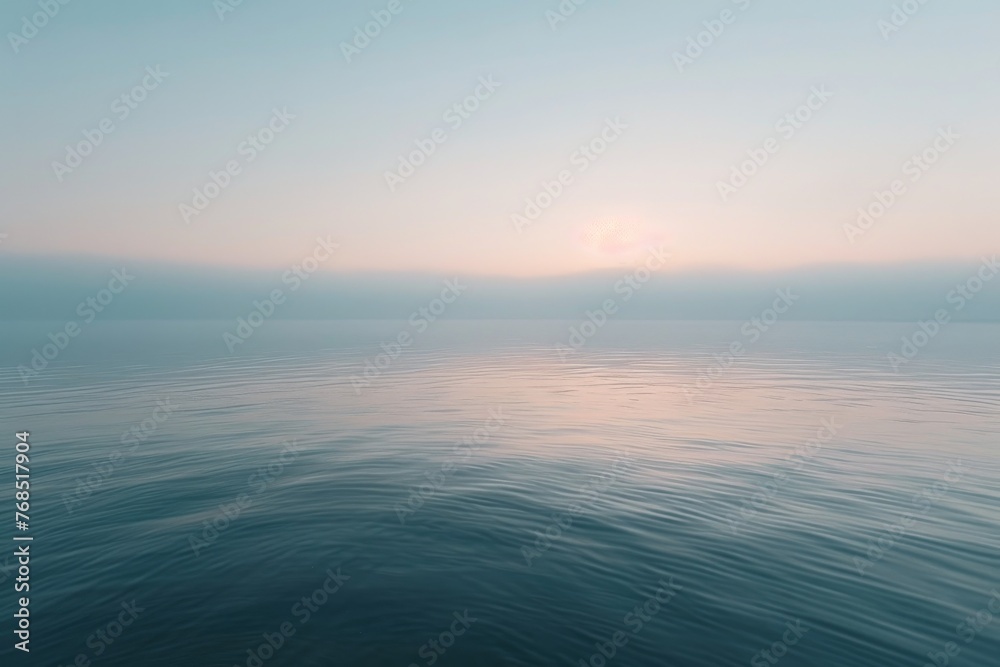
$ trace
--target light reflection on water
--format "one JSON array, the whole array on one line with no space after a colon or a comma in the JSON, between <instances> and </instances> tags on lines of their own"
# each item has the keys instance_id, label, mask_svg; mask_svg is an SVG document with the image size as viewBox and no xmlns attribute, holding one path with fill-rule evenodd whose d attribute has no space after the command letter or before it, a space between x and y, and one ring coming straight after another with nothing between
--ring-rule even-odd
<instances>
[{"instance_id":1,"label":"light reflection on water","mask_svg":"<svg viewBox=\"0 0 1000 667\"><path fill-rule=\"evenodd\" d=\"M477 620L438 661L443 665L577 665L620 630L629 637L609 665L744 665L782 637L790 620L810 629L782 660L790 665L922 664L948 641L961 641L963 665L988 665L999 653L997 629L986 629L969 644L956 638L956 626L987 603L1000 575L997 453L1000 326L954 326L899 375L884 360L906 325L785 324L692 397L690 390L739 332L738 323L615 322L565 362L554 351L570 323L440 323L358 394L350 381L398 330L398 323L269 323L233 358L220 341L226 323L108 323L98 326L26 388L13 370L46 329L6 325L1 398L6 429L32 431L36 513L34 624L48 664L69 664L79 652L95 657L86 639L133 597L149 610L99 657L100 664L235 665L286 619L298 629L267 665L425 665L420 649L467 609ZM337 566L351 579L302 625L291 609ZM672 576L683 589L636 630L626 617ZM128 429L148 421L162 398L180 406L133 448L121 441ZM190 545L206 539L204 527L244 495L251 500L196 556ZM860 575L857 564L901 517L913 520ZM122 458L88 492L77 487L118 451ZM838 425L834 436L802 453L825 419ZM961 460L962 476L939 486L955 460ZM528 563L524 548L545 549ZM295 455L282 457L285 442L294 442ZM487 429L492 410L504 423ZM622 452L631 463L612 468Z\"/></svg>"}]
</instances>

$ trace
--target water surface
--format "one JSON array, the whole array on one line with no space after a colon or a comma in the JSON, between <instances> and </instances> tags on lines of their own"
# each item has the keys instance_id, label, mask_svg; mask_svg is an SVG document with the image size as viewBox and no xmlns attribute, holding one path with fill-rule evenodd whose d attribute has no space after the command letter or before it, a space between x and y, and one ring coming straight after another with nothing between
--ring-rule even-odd
<instances>
[{"instance_id":1,"label":"water surface","mask_svg":"<svg viewBox=\"0 0 1000 667\"><path fill-rule=\"evenodd\" d=\"M612 322L575 354L558 355L555 344L567 341L569 322L438 322L360 388L353 382L407 323L273 321L231 356L221 338L229 322L97 322L26 385L15 370L59 323L5 324L0 419L8 433L30 430L33 452L32 664L70 665L78 654L105 665L256 665L249 655L285 623L295 631L263 665L541 665L722 666L772 663L759 653L788 637L798 641L779 657L782 665L854 666L923 665L950 640L962 649L952 664L984 667L1000 656L1000 617L970 635L958 627L1000 588L1000 473L996 448L1000 399L1000 325L953 325L896 374L885 358L914 325L785 323L750 345L735 322ZM92 638L133 601L143 610L112 644ZM728 364L722 354L739 339L749 351ZM314 596L307 620L301 603L325 585L335 593ZM7 594L0 603L7 619L14 603Z\"/></svg>"}]
</instances>

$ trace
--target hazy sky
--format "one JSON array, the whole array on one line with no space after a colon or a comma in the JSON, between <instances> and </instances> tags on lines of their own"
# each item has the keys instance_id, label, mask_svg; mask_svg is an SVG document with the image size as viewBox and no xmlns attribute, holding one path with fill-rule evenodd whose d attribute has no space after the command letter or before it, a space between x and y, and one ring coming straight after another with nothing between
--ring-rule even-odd
<instances>
[{"instance_id":1,"label":"hazy sky","mask_svg":"<svg viewBox=\"0 0 1000 667\"><path fill-rule=\"evenodd\" d=\"M707 265L768 269L821 262L877 262L975 258L1000 246L994 182L1000 135L995 113L1000 99L999 5L993 0L931 0L890 33L894 1L848 0L832 3L761 0L586 2L564 21L553 23L558 0L348 2L248 0L221 16L211 0L160 2L70 2L34 34L22 21L40 10L34 1L9 0L1 8L3 94L0 123L3 138L0 254L86 255L264 268L288 265L310 252L321 234L341 243L341 252L324 269L548 275L619 265L635 245L667 242L677 268ZM724 202L718 187L753 150L760 156L770 137L778 151ZM392 192L385 174L437 131L445 141ZM520 234L511 219L565 170L563 193ZM843 229L899 178L895 204L862 235ZM186 223L181 211L229 163L239 170L209 205ZM390 5L401 11L348 61L341 45ZM680 71L675 56L727 9L730 23L711 24L720 34ZM67 148L96 135L103 122L114 130L67 172ZM925 171L906 161L934 145L944 127L954 138L937 142L948 149ZM613 142L592 162L578 150L603 134ZM243 142L269 125L280 130L260 151ZM814 107L804 122L781 121L810 100ZM448 112L479 89L474 112ZM146 81L139 100L120 97ZM823 101L812 90L833 93Z\"/></svg>"}]
</instances>

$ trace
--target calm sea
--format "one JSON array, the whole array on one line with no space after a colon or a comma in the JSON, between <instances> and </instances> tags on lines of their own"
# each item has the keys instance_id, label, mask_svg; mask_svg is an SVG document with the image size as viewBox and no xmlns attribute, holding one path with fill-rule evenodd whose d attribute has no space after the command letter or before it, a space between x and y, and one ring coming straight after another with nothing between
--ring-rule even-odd
<instances>
[{"instance_id":1,"label":"calm sea","mask_svg":"<svg viewBox=\"0 0 1000 667\"><path fill-rule=\"evenodd\" d=\"M31 432L31 656L14 652L13 491L6 491L7 545L0 553L1 664L144 666L504 666L523 665L919 667L929 663L982 667L999 664L1000 590L1000 326L950 324L896 372L886 357L918 329L912 324L784 323L752 341L737 322L612 322L572 353L556 350L570 339L569 322L437 322L421 333L405 322L269 322L231 354L222 338L229 322L94 322L25 384L17 374L61 323L2 324L0 411L7 470L13 466L15 431ZM398 351L389 342L412 333L413 344Z\"/></svg>"}]
</instances>

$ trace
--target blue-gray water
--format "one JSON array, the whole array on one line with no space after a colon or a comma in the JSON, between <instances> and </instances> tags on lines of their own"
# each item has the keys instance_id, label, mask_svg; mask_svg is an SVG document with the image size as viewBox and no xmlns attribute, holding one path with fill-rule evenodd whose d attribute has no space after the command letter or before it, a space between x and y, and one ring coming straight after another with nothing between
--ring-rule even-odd
<instances>
[{"instance_id":1,"label":"blue-gray water","mask_svg":"<svg viewBox=\"0 0 1000 667\"><path fill-rule=\"evenodd\" d=\"M996 440L1000 425L1000 325L950 324L896 374L885 356L918 329L912 324L783 323L752 343L736 323L611 322L580 350L561 358L554 345L570 336L564 322L437 322L359 391L351 383L380 352L379 344L412 329L406 322L269 322L231 356L221 338L229 322L95 322L25 385L16 371L61 323L3 324L1 330L0 418L11 462L15 431L31 431L32 459L31 665L69 665L81 655L93 665L321 665L402 666L600 665L721 667L731 665L921 667L954 641L950 665L994 666L1000 653L1000 613L968 622L1000 589L1000 473ZM13 569L10 547L0 555L5 665L12 656ZM748 350L724 370L716 358L737 340ZM256 660L266 633L282 647ZM130 621L109 645L94 633L118 632L117 619ZM315 595L307 620L301 598ZM274 639L283 624L295 634Z\"/></svg>"}]
</instances>

